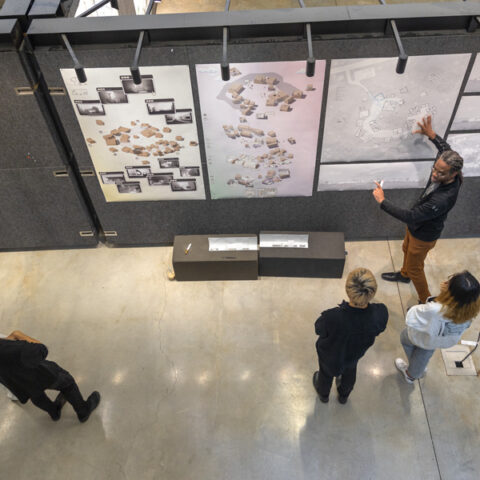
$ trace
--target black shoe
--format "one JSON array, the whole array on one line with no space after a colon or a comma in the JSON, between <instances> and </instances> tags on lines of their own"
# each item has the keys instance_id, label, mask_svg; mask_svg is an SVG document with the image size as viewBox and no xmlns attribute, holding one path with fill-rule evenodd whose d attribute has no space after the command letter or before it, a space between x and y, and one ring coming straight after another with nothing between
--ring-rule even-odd
<instances>
[{"instance_id":1,"label":"black shoe","mask_svg":"<svg viewBox=\"0 0 480 480\"><path fill-rule=\"evenodd\" d=\"M387 272L381 274L382 279L386 280L387 281L395 282L410 283L410 278L406 277L401 274L401 272Z\"/></svg>"},{"instance_id":2,"label":"black shoe","mask_svg":"<svg viewBox=\"0 0 480 480\"><path fill-rule=\"evenodd\" d=\"M53 403L55 403L54 404L56 408L56 412L52 415L51 413L50 415L52 420L54 421L58 421L61 417L61 411L66 402L66 399L64 395L60 392L57 396Z\"/></svg>"},{"instance_id":3,"label":"black shoe","mask_svg":"<svg viewBox=\"0 0 480 480\"><path fill-rule=\"evenodd\" d=\"M346 397L339 395L338 395L337 399L340 404L346 404L348 399L348 396Z\"/></svg>"},{"instance_id":4,"label":"black shoe","mask_svg":"<svg viewBox=\"0 0 480 480\"><path fill-rule=\"evenodd\" d=\"M87 421L91 413L96 409L100 402L101 397L98 391L94 391L88 398L86 402L87 406L87 412L84 416L77 415L80 422L83 423Z\"/></svg>"},{"instance_id":5,"label":"black shoe","mask_svg":"<svg viewBox=\"0 0 480 480\"><path fill-rule=\"evenodd\" d=\"M318 378L319 372L317 371L315 372L314 372L312 380L313 385L322 403L328 403L329 399L329 396L325 396L321 395L319 391L317 386L318 382Z\"/></svg>"}]
</instances>

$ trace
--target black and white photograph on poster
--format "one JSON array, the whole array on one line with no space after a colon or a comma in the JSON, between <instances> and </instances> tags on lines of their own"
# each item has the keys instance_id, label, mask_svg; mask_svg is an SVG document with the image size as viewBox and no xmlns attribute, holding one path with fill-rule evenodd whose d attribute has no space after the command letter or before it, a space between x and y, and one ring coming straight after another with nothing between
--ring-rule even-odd
<instances>
[{"instance_id":1,"label":"black and white photograph on poster","mask_svg":"<svg viewBox=\"0 0 480 480\"><path fill-rule=\"evenodd\" d=\"M131 178L144 178L151 174L151 170L150 166L127 166L125 167L128 177Z\"/></svg>"},{"instance_id":2,"label":"black and white photograph on poster","mask_svg":"<svg viewBox=\"0 0 480 480\"><path fill-rule=\"evenodd\" d=\"M147 99L145 100L149 114L154 115L168 114L175 113L175 99L171 98L166 99Z\"/></svg>"},{"instance_id":3,"label":"black and white photograph on poster","mask_svg":"<svg viewBox=\"0 0 480 480\"><path fill-rule=\"evenodd\" d=\"M141 75L142 82L139 85L135 84L131 75L121 75L120 78L124 92L127 94L142 94L155 93L155 91L153 79L153 75Z\"/></svg>"},{"instance_id":4,"label":"black and white photograph on poster","mask_svg":"<svg viewBox=\"0 0 480 480\"><path fill-rule=\"evenodd\" d=\"M195 191L196 189L196 180L173 180L170 184L171 190L174 192L191 191Z\"/></svg>"},{"instance_id":5,"label":"black and white photograph on poster","mask_svg":"<svg viewBox=\"0 0 480 480\"><path fill-rule=\"evenodd\" d=\"M76 115L78 125L68 125L74 136L82 136L86 145L106 202L162 201L167 200L205 200L205 190L191 81L190 69L187 64L161 67L141 67L143 84L138 89L134 84L128 67L102 68L86 68L87 81L80 88L74 69L62 69L61 74ZM199 176L190 177L196 179L196 188L173 191L168 187L174 179L187 179L180 172L180 166L198 167ZM171 114L173 122L178 108L181 107L178 123L167 124L166 116ZM84 151L78 151L83 146L76 143L73 147L75 155L84 155ZM128 184L119 189L117 183ZM112 172L118 175L107 176Z\"/></svg>"},{"instance_id":6,"label":"black and white photograph on poster","mask_svg":"<svg viewBox=\"0 0 480 480\"><path fill-rule=\"evenodd\" d=\"M192 123L193 119L192 118L192 109L182 108L184 109L176 109L175 113L165 115L166 122L168 125L181 124L185 124Z\"/></svg>"},{"instance_id":7,"label":"black and white photograph on poster","mask_svg":"<svg viewBox=\"0 0 480 480\"><path fill-rule=\"evenodd\" d=\"M175 158L171 157L173 158L160 158L159 160L159 164L160 168L179 168L179 158Z\"/></svg>"},{"instance_id":8,"label":"black and white photograph on poster","mask_svg":"<svg viewBox=\"0 0 480 480\"><path fill-rule=\"evenodd\" d=\"M124 92L122 87L115 87L107 88L101 87L96 89L102 104L111 104L128 103L128 97Z\"/></svg>"},{"instance_id":9,"label":"black and white photograph on poster","mask_svg":"<svg viewBox=\"0 0 480 480\"><path fill-rule=\"evenodd\" d=\"M99 174L104 184L115 184L120 183L125 181L125 176L123 171L121 172L100 172Z\"/></svg>"},{"instance_id":10,"label":"black and white photograph on poster","mask_svg":"<svg viewBox=\"0 0 480 480\"><path fill-rule=\"evenodd\" d=\"M127 194L132 193L137 194L142 193L140 182L125 182L121 183L117 184L118 193L123 194Z\"/></svg>"},{"instance_id":11,"label":"black and white photograph on poster","mask_svg":"<svg viewBox=\"0 0 480 480\"><path fill-rule=\"evenodd\" d=\"M185 166L187 167L180 167L180 173L181 177L195 177L200 176L200 167L195 166L193 167Z\"/></svg>"},{"instance_id":12,"label":"black and white photograph on poster","mask_svg":"<svg viewBox=\"0 0 480 480\"><path fill-rule=\"evenodd\" d=\"M103 106L99 100L74 100L78 110L78 112L81 115L94 116L105 115L105 111Z\"/></svg>"},{"instance_id":13,"label":"black and white photograph on poster","mask_svg":"<svg viewBox=\"0 0 480 480\"><path fill-rule=\"evenodd\" d=\"M150 174L147 176L149 185L154 186L168 186L173 179L173 173L153 173L155 174Z\"/></svg>"}]
</instances>

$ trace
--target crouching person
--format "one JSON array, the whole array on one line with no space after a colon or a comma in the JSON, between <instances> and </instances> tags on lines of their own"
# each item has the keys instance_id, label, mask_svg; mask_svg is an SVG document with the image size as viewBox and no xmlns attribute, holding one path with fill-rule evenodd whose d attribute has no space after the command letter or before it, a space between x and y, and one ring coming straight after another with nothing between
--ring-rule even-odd
<instances>
[{"instance_id":1,"label":"crouching person","mask_svg":"<svg viewBox=\"0 0 480 480\"><path fill-rule=\"evenodd\" d=\"M333 380L336 376L338 400L341 404L345 404L355 384L357 364L359 360L374 343L376 336L385 330L388 319L388 311L385 305L380 303L370 303L377 290L377 283L371 271L365 268L358 268L349 273L346 283L346 291L349 301L344 301L336 307L323 312L315 323L315 332L319 337L316 343L316 347L320 369L313 374L313 384L322 402L327 404Z\"/></svg>"}]
</instances>

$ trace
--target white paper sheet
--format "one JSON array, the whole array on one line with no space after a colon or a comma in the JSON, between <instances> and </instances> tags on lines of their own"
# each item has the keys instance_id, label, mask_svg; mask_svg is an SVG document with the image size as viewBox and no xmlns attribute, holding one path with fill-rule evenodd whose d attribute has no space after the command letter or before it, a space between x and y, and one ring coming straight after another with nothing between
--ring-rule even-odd
<instances>
[{"instance_id":1,"label":"white paper sheet","mask_svg":"<svg viewBox=\"0 0 480 480\"><path fill-rule=\"evenodd\" d=\"M308 248L309 242L309 234L260 234L260 248Z\"/></svg>"},{"instance_id":2,"label":"white paper sheet","mask_svg":"<svg viewBox=\"0 0 480 480\"><path fill-rule=\"evenodd\" d=\"M208 237L209 245L209 251L254 251L258 249L257 241L257 237Z\"/></svg>"}]
</instances>

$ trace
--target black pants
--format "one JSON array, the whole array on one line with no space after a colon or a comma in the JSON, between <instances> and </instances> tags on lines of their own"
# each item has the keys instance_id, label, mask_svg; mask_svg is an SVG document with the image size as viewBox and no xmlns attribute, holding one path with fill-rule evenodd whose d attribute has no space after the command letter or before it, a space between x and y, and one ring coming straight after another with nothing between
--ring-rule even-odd
<instances>
[{"instance_id":1,"label":"black pants","mask_svg":"<svg viewBox=\"0 0 480 480\"><path fill-rule=\"evenodd\" d=\"M344 397L348 397L351 392L352 391L356 381L356 376L357 364L355 363L354 365L344 369L340 377L337 377L337 390L340 396ZM321 396L328 397L330 392L334 376L329 373L327 368L319 362L319 371L317 388Z\"/></svg>"},{"instance_id":2,"label":"black pants","mask_svg":"<svg viewBox=\"0 0 480 480\"><path fill-rule=\"evenodd\" d=\"M85 416L88 412L87 404L83 398L73 377L66 371L59 367L60 370L56 379L49 389L60 391L64 395L66 399L72 406L79 417ZM51 401L44 391L42 394L31 399L32 403L52 416L56 415L57 409L55 403Z\"/></svg>"}]
</instances>

